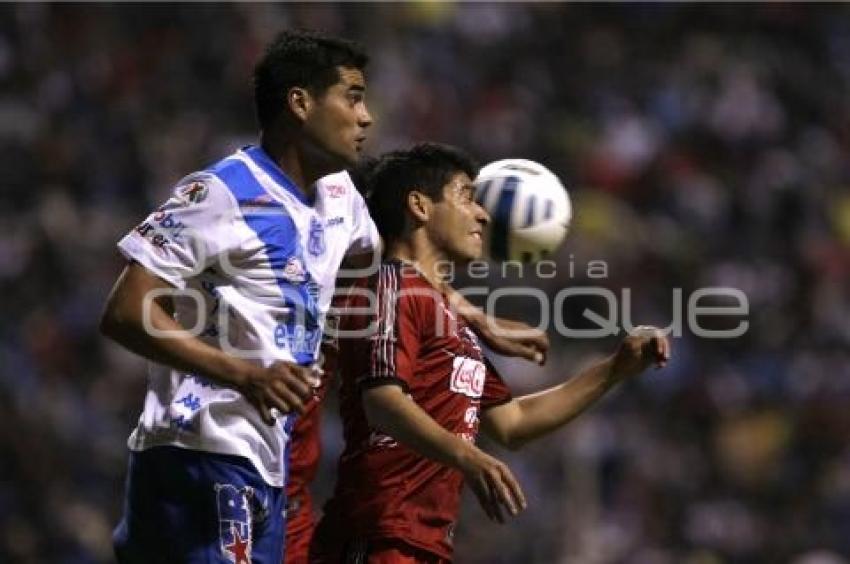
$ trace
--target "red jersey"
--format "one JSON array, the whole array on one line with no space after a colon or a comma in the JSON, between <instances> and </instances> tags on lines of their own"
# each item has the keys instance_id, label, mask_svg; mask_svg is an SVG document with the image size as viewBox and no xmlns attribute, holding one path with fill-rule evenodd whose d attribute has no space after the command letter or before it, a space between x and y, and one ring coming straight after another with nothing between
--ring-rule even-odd
<instances>
[{"instance_id":1,"label":"red jersey","mask_svg":"<svg viewBox=\"0 0 850 564\"><path fill-rule=\"evenodd\" d=\"M316 475L321 456L321 417L322 403L332 385L337 368L338 346L336 339L329 334L321 349L322 385L314 391L314 397L306 404L304 413L298 416L290 437L289 470L286 486L287 507L284 564L307 564L309 545L315 523L311 492L309 487ZM336 300L333 307L340 307ZM335 323L335 320L328 319L328 323Z\"/></svg>"},{"instance_id":2,"label":"red jersey","mask_svg":"<svg viewBox=\"0 0 850 564\"><path fill-rule=\"evenodd\" d=\"M286 486L286 518L285 553L284 564L303 564L307 562L307 556L315 520L311 493L309 487L316 475L321 454L320 427L322 403L329 384L327 379L330 374L325 367L322 385L317 391L315 396L305 407L305 412L298 417L292 431L290 442L289 473Z\"/></svg>"},{"instance_id":3,"label":"red jersey","mask_svg":"<svg viewBox=\"0 0 850 564\"><path fill-rule=\"evenodd\" d=\"M299 415L292 432L289 473L286 486L286 522L284 564L306 564L315 521L311 494L309 486L315 476L320 456L320 422L321 400L315 397L307 405L303 414Z\"/></svg>"},{"instance_id":4,"label":"red jersey","mask_svg":"<svg viewBox=\"0 0 850 564\"><path fill-rule=\"evenodd\" d=\"M451 560L454 525L458 515L463 476L459 471L426 458L369 426L361 403L360 392L365 387L392 384L398 385L441 426L472 442L478 433L479 411L511 400L511 393L491 365L485 361L476 336L463 320L451 313L447 300L409 264L394 260L382 265L377 275L361 282L350 296L349 309L340 320L340 404L346 447L339 461L335 493L325 506L325 516L320 526L324 543L329 531L338 547L357 539L396 539ZM358 337L345 336L356 330L366 334Z\"/></svg>"}]
</instances>

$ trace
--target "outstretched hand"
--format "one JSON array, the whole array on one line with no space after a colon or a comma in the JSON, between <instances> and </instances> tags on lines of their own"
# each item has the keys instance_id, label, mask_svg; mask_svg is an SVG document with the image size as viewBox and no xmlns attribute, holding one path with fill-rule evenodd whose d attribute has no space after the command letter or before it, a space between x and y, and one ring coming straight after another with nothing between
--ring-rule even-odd
<instances>
[{"instance_id":1,"label":"outstretched hand","mask_svg":"<svg viewBox=\"0 0 850 564\"><path fill-rule=\"evenodd\" d=\"M614 356L613 367L613 373L616 379L620 380L632 377L641 373L653 363L657 369L665 366L669 360L671 352L671 346L669 340L659 328L652 326L638 326L621 342Z\"/></svg>"}]
</instances>

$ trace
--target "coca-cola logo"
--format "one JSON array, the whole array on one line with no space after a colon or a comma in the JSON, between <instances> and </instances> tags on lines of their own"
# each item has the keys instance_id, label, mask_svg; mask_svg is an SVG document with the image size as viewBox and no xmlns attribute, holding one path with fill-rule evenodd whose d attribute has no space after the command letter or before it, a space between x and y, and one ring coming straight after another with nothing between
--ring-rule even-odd
<instances>
[{"instance_id":1,"label":"coca-cola logo","mask_svg":"<svg viewBox=\"0 0 850 564\"><path fill-rule=\"evenodd\" d=\"M453 369L450 381L450 390L456 393L460 393L472 398L480 398L483 393L486 374L486 370L484 364L480 361L465 357L455 357L453 360Z\"/></svg>"}]
</instances>

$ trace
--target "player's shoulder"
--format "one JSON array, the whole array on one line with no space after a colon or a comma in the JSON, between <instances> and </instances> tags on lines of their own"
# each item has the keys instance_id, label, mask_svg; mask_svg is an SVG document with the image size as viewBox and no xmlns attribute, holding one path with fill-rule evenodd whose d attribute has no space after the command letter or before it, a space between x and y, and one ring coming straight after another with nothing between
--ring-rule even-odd
<instances>
[{"instance_id":1,"label":"player's shoulder","mask_svg":"<svg viewBox=\"0 0 850 564\"><path fill-rule=\"evenodd\" d=\"M320 178L316 183L317 190L321 193L323 197L329 200L346 200L350 201L355 200L362 199L351 177L347 171L343 170Z\"/></svg>"},{"instance_id":2,"label":"player's shoulder","mask_svg":"<svg viewBox=\"0 0 850 564\"><path fill-rule=\"evenodd\" d=\"M244 148L213 163L195 174L203 176L212 184L216 184L216 188L220 193L223 201L228 200L237 207L270 205L274 201L258 180L256 173L251 171L250 160Z\"/></svg>"},{"instance_id":3,"label":"player's shoulder","mask_svg":"<svg viewBox=\"0 0 850 564\"><path fill-rule=\"evenodd\" d=\"M182 178L175 184L169 201L170 207L188 207L225 210L234 206L235 202L227 187L214 175L206 171L196 171Z\"/></svg>"},{"instance_id":4,"label":"player's shoulder","mask_svg":"<svg viewBox=\"0 0 850 564\"><path fill-rule=\"evenodd\" d=\"M424 279L415 265L408 262L396 259L390 259L381 263L377 273L377 282L378 286L390 292L396 297L401 300L417 304L417 308L433 309L434 304L440 301L441 293Z\"/></svg>"}]
</instances>

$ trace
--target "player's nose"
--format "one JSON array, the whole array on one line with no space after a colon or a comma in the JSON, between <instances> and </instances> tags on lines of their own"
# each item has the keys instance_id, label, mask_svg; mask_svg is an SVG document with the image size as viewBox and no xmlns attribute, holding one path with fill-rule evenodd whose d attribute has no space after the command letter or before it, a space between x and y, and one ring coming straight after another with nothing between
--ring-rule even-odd
<instances>
[{"instance_id":1,"label":"player's nose","mask_svg":"<svg viewBox=\"0 0 850 564\"><path fill-rule=\"evenodd\" d=\"M485 208L480 204L476 202L475 205L475 218L477 222L483 226L489 224L491 219L489 214Z\"/></svg>"},{"instance_id":2,"label":"player's nose","mask_svg":"<svg viewBox=\"0 0 850 564\"><path fill-rule=\"evenodd\" d=\"M357 115L358 125L362 128L367 128L372 125L373 119L368 109L363 103L359 110Z\"/></svg>"}]
</instances>

